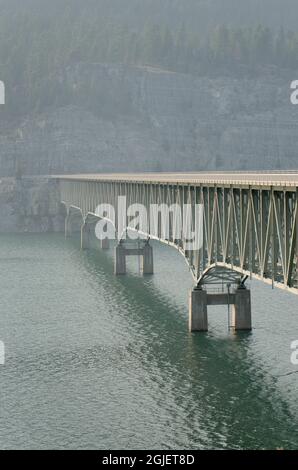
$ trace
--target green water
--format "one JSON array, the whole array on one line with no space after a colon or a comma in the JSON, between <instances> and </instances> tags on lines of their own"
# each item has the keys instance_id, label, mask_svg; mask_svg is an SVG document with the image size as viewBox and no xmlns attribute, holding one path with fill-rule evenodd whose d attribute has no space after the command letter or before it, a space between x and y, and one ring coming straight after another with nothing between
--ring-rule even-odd
<instances>
[{"instance_id":1,"label":"green water","mask_svg":"<svg viewBox=\"0 0 298 470\"><path fill-rule=\"evenodd\" d=\"M116 278L113 274L113 251L105 252L96 251L80 252L78 240L65 241L61 235L0 236L0 340L5 341L6 361L0 368L0 448L5 449L17 448L98 449L145 449L298 448L298 367L290 364L291 342L298 338L298 318L297 297L258 283L252 283L253 321L254 329L251 334L234 335L227 331L227 307L209 308L209 334L188 334L188 290L193 282L182 257L173 249L154 243L155 275L143 278L139 275L137 259L129 259L129 276Z\"/></svg>"}]
</instances>

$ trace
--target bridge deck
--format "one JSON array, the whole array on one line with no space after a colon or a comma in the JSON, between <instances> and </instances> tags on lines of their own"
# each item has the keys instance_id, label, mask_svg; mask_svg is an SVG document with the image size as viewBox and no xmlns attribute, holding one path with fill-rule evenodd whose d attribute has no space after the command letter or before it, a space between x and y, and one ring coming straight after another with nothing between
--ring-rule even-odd
<instances>
[{"instance_id":1,"label":"bridge deck","mask_svg":"<svg viewBox=\"0 0 298 470\"><path fill-rule=\"evenodd\" d=\"M129 206L135 203L142 204L150 214L150 204L178 205L181 210L181 221L188 220L187 210L184 203L188 202L193 206L199 202L203 207L202 230L203 234L202 247L198 250L190 250L188 242L182 231L176 232L174 224L168 223L169 233L164 232L164 222L158 217L142 231L145 235L176 247L185 258L197 283L215 266L238 272L244 275L257 277L273 285L278 285L298 293L298 171L268 172L216 172L170 173L125 173L62 175L53 176L60 181L61 198L67 210L67 218L71 217L71 209L79 210L85 225L93 217L99 204L106 204L113 207L116 232L122 233L128 226L125 218L125 227L121 227L122 219L118 217L119 202L117 197L125 195Z\"/></svg>"},{"instance_id":2,"label":"bridge deck","mask_svg":"<svg viewBox=\"0 0 298 470\"><path fill-rule=\"evenodd\" d=\"M86 181L126 181L139 183L148 182L154 183L185 184L197 185L200 184L232 185L249 186L247 185L262 187L274 186L283 187L298 187L298 171L287 171L279 172L206 172L184 173L113 173L91 174L61 175L53 176L56 178L65 180Z\"/></svg>"}]
</instances>

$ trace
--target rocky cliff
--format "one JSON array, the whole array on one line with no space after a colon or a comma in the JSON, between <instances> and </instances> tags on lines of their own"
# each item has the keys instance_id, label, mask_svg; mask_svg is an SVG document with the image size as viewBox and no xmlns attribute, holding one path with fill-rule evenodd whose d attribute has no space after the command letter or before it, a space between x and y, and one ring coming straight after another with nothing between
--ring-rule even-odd
<instances>
[{"instance_id":1,"label":"rocky cliff","mask_svg":"<svg viewBox=\"0 0 298 470\"><path fill-rule=\"evenodd\" d=\"M64 220L63 209L60 202L58 183L47 178L25 178L21 180L17 180L13 178L1 178L0 183L0 232L4 233L15 232L26 232L30 233L51 232L58 232L63 230L64 226Z\"/></svg>"},{"instance_id":2,"label":"rocky cliff","mask_svg":"<svg viewBox=\"0 0 298 470\"><path fill-rule=\"evenodd\" d=\"M29 117L19 124L5 129L0 124L0 174L4 176L13 175L17 166L26 174L72 173L88 171L140 171L222 169L297 169L298 108L290 103L290 83L294 77L254 79L219 79L201 78L148 67L96 64L77 64L60 73L59 80L68 91L69 97L67 105L56 105L43 114Z\"/></svg>"}]
</instances>

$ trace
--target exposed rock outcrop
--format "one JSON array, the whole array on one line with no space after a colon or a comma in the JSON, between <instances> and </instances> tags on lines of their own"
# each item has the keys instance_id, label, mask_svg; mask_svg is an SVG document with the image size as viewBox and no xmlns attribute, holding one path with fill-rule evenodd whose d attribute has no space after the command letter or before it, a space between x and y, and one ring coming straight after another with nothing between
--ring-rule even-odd
<instances>
[{"instance_id":1,"label":"exposed rock outcrop","mask_svg":"<svg viewBox=\"0 0 298 470\"><path fill-rule=\"evenodd\" d=\"M0 175L12 176L19 160L25 174L64 173L110 171L140 171L220 169L297 169L298 109L290 103L290 83L295 77L254 79L208 79L146 67L97 64L78 64L62 72L59 79L69 91L69 105L56 106L44 114L27 118L23 123L7 131L2 130L0 137Z\"/></svg>"},{"instance_id":2,"label":"exposed rock outcrop","mask_svg":"<svg viewBox=\"0 0 298 470\"><path fill-rule=\"evenodd\" d=\"M21 180L17 180L13 178L1 178L0 183L0 232L4 233L15 232L27 232L31 233L52 232L59 232L63 230L64 224L63 208L60 203L58 183L47 178L25 178Z\"/></svg>"}]
</instances>

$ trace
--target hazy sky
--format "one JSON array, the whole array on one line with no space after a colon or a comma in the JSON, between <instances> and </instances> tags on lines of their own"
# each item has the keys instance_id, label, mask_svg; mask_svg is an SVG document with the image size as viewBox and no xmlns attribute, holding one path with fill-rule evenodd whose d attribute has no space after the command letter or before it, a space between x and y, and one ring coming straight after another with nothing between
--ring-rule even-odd
<instances>
[{"instance_id":1,"label":"hazy sky","mask_svg":"<svg viewBox=\"0 0 298 470\"><path fill-rule=\"evenodd\" d=\"M265 25L277 27L282 25L286 28L297 29L297 0L49 0L0 0L0 10L22 10L34 14L38 10L41 14L48 15L58 11L62 12L67 8L70 12L82 14L82 10L95 9L99 13L106 17L131 23L136 27L147 21L164 22L171 26L184 23L194 29L205 29L224 22L239 25L261 23Z\"/></svg>"}]
</instances>

